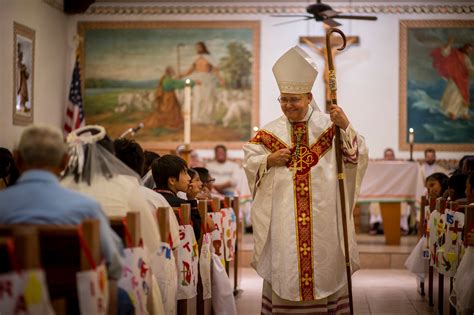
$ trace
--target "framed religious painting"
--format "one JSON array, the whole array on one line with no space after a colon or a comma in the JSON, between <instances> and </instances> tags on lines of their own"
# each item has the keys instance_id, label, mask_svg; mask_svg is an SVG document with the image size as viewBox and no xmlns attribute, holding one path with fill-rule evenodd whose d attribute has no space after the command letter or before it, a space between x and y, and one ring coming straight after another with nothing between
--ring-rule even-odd
<instances>
[{"instance_id":1,"label":"framed religious painting","mask_svg":"<svg viewBox=\"0 0 474 315\"><path fill-rule=\"evenodd\" d=\"M27 26L14 22L13 43L13 103L13 125L25 125L33 123L34 105L34 68L35 46L35 31Z\"/></svg>"},{"instance_id":2,"label":"framed religious painting","mask_svg":"<svg viewBox=\"0 0 474 315\"><path fill-rule=\"evenodd\" d=\"M473 68L472 63L474 36L474 20L401 20L400 25L400 103L399 146L401 150L409 150L411 137L415 150L423 150L430 146L439 151L474 151L474 82L472 78ZM414 136L410 137L409 128L413 128Z\"/></svg>"},{"instance_id":3,"label":"framed religious painting","mask_svg":"<svg viewBox=\"0 0 474 315\"><path fill-rule=\"evenodd\" d=\"M98 124L104 126L112 138L118 137L137 126L144 126L134 137L146 148L154 150L173 149L183 143L185 90L185 80L189 79L192 87L190 104L191 130L191 148L212 148L218 143L224 143L230 148L239 148L250 138L252 126L258 125L259 103L259 57L260 25L258 21L140 22L79 22L77 31L82 38L81 60L84 80L84 110L87 124Z\"/></svg>"}]
</instances>

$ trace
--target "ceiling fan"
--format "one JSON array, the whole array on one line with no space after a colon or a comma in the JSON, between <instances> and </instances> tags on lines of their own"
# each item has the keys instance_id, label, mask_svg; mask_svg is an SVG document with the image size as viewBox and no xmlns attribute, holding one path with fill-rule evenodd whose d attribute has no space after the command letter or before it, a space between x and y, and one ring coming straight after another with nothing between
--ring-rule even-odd
<instances>
[{"instance_id":1,"label":"ceiling fan","mask_svg":"<svg viewBox=\"0 0 474 315\"><path fill-rule=\"evenodd\" d=\"M307 13L312 15L271 15L274 17L304 17L301 19L280 23L275 25L279 25L286 24L301 21L313 19L316 21L321 21L331 27L341 26L342 25L333 19L348 19L369 20L374 21L378 18L374 16L358 16L341 14L341 13L334 10L328 5L320 2L322 0L317 0L317 3L307 6L306 9Z\"/></svg>"}]
</instances>

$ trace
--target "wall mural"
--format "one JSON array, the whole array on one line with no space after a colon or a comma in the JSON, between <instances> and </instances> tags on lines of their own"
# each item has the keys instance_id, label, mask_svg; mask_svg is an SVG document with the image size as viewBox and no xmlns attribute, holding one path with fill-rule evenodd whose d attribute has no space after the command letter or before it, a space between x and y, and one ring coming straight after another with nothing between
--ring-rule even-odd
<instances>
[{"instance_id":1,"label":"wall mural","mask_svg":"<svg viewBox=\"0 0 474 315\"><path fill-rule=\"evenodd\" d=\"M78 24L79 33L83 38L82 53L84 100L86 123L103 125L114 139L127 129L143 122L144 128L135 136L146 148L174 148L183 141L183 117L182 113L184 80L190 78L193 84L191 112L192 121L191 136L193 148L211 148L217 143L224 142L230 147L236 148L249 139L252 127L258 124L259 40L259 22L249 21L215 22L82 22Z\"/></svg>"},{"instance_id":2,"label":"wall mural","mask_svg":"<svg viewBox=\"0 0 474 315\"><path fill-rule=\"evenodd\" d=\"M474 39L474 21L450 20L407 20L400 22L400 132L399 144L401 149L408 149L408 128L414 128L415 134L414 141L415 149L422 150L427 147L432 147L438 150L453 151L474 151L474 111L472 105L474 101L474 68L472 64L472 55Z\"/></svg>"}]
</instances>

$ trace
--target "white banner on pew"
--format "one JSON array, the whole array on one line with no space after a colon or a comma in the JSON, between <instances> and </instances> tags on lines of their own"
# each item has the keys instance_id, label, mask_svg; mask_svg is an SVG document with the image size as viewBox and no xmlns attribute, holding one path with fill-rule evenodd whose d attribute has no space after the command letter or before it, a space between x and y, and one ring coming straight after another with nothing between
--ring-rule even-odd
<instances>
[{"instance_id":1,"label":"white banner on pew","mask_svg":"<svg viewBox=\"0 0 474 315\"><path fill-rule=\"evenodd\" d=\"M29 314L33 315L54 314L51 304L43 270L35 269L18 272L11 272L0 275L0 314Z\"/></svg>"},{"instance_id":2,"label":"white banner on pew","mask_svg":"<svg viewBox=\"0 0 474 315\"><path fill-rule=\"evenodd\" d=\"M189 299L197 295L198 264L198 248L193 229L191 225L181 225L179 228L180 240L180 244L178 248L178 287L177 298L178 300L185 299Z\"/></svg>"},{"instance_id":3,"label":"white banner on pew","mask_svg":"<svg viewBox=\"0 0 474 315\"><path fill-rule=\"evenodd\" d=\"M80 312L84 315L104 315L108 313L109 295L109 290L107 274L105 263L102 263L94 269L78 272L76 274L77 289Z\"/></svg>"}]
</instances>

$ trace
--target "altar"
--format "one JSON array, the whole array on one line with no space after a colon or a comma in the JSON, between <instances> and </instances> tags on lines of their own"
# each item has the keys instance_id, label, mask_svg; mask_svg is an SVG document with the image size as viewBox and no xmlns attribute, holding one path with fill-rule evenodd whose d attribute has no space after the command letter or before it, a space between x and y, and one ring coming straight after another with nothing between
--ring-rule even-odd
<instances>
[{"instance_id":1,"label":"altar","mask_svg":"<svg viewBox=\"0 0 474 315\"><path fill-rule=\"evenodd\" d=\"M368 164L367 170L363 179L358 200L359 203L379 202L384 226L384 232L387 245L400 245L400 204L403 202L419 202L424 191L424 181L422 177L419 164L417 162L401 161L371 160Z\"/></svg>"}]
</instances>

